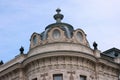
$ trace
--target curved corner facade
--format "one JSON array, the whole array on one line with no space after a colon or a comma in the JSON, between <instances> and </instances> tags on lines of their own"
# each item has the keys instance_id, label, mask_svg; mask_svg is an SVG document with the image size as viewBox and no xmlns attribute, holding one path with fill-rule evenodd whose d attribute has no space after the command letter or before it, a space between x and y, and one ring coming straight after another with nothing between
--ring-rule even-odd
<instances>
[{"instance_id":1,"label":"curved corner facade","mask_svg":"<svg viewBox=\"0 0 120 80\"><path fill-rule=\"evenodd\" d=\"M120 72L120 57L113 58L99 51L97 48L93 49L91 48L87 39L86 36L85 32L81 29L74 30L74 28L72 25L65 23L61 22L64 16L59 12L62 10L58 9L57 10L57 14L54 15L54 17L56 21L57 22L49 25L48 25L42 33L38 33L34 32L31 36L30 41L30 48L27 54L21 54L16 57L12 60L4 64L0 65L0 80L119 80Z\"/></svg>"}]
</instances>

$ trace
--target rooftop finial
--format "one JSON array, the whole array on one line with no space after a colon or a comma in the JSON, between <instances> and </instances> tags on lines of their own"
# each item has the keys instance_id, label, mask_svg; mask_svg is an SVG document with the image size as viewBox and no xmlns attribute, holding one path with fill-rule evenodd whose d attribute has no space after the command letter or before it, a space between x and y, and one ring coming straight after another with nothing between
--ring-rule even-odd
<instances>
[{"instance_id":1,"label":"rooftop finial","mask_svg":"<svg viewBox=\"0 0 120 80\"><path fill-rule=\"evenodd\" d=\"M93 44L94 50L97 50L97 47L98 45L95 41Z\"/></svg>"},{"instance_id":2,"label":"rooftop finial","mask_svg":"<svg viewBox=\"0 0 120 80\"><path fill-rule=\"evenodd\" d=\"M4 64L4 63L1 59L0 64L0 65Z\"/></svg>"},{"instance_id":3,"label":"rooftop finial","mask_svg":"<svg viewBox=\"0 0 120 80\"><path fill-rule=\"evenodd\" d=\"M60 15L61 9L57 8L59 9L56 9L57 14L54 15L54 19L55 19L57 23L60 23L64 16L61 14Z\"/></svg>"},{"instance_id":4,"label":"rooftop finial","mask_svg":"<svg viewBox=\"0 0 120 80\"><path fill-rule=\"evenodd\" d=\"M20 54L23 54L24 52L24 47L20 46L22 47L18 50L20 50Z\"/></svg>"},{"instance_id":5,"label":"rooftop finial","mask_svg":"<svg viewBox=\"0 0 120 80\"><path fill-rule=\"evenodd\" d=\"M57 8L56 11L58 15L61 11L61 9Z\"/></svg>"}]
</instances>

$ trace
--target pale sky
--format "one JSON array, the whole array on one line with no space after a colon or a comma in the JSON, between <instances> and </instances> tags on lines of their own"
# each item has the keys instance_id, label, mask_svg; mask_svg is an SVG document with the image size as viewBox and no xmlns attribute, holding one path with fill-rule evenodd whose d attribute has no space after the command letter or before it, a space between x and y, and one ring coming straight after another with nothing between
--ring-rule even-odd
<instances>
[{"instance_id":1,"label":"pale sky","mask_svg":"<svg viewBox=\"0 0 120 80\"><path fill-rule=\"evenodd\" d=\"M31 36L33 32L41 33L45 28L48 25L55 22L54 18L53 20L53 15L57 13L55 11L58 7L62 10L61 12L64 16L63 22L73 25L74 29L80 28L84 30L87 35L87 37L92 49L92 44L95 40L98 44L98 47L102 52L108 49L115 47L119 49L120 49L120 35L119 37L120 31L120 0L0 0L0 48L0 60L2 60L6 62L12 59L20 53L19 50L20 47L23 46L25 50L25 53L27 53L29 49L29 45L30 43L29 41Z\"/></svg>"}]
</instances>

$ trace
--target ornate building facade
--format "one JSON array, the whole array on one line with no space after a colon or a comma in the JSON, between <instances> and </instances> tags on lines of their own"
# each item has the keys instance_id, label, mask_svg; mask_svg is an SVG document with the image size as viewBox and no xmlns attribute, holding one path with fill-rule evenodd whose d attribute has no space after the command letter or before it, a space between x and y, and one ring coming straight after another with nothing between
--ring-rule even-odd
<instances>
[{"instance_id":1,"label":"ornate building facade","mask_svg":"<svg viewBox=\"0 0 120 80\"><path fill-rule=\"evenodd\" d=\"M58 13L54 15L54 19L56 20L56 23L55 23L48 25L42 33L33 33L30 39L30 48L27 54L24 54L24 49L22 46L20 49L20 55L17 56L12 60L4 64L1 61L0 68L0 80L120 80L120 50L115 48L113 48L104 52L101 52L101 51L97 49L97 43L96 45L95 41L93 45L94 49L91 48L88 41L87 40L85 32L81 29L74 30L74 28L71 24L61 22L64 16L60 13L61 9L57 9L56 12Z\"/></svg>"}]
</instances>

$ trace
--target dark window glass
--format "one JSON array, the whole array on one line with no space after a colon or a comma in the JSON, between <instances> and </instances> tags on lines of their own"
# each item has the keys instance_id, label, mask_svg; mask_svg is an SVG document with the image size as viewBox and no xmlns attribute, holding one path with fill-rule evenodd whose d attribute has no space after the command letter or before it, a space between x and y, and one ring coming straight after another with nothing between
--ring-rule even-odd
<instances>
[{"instance_id":1,"label":"dark window glass","mask_svg":"<svg viewBox=\"0 0 120 80\"><path fill-rule=\"evenodd\" d=\"M61 74L54 74L53 76L53 80L63 80L63 75Z\"/></svg>"},{"instance_id":2,"label":"dark window glass","mask_svg":"<svg viewBox=\"0 0 120 80\"><path fill-rule=\"evenodd\" d=\"M37 80L37 78L33 78L35 79L31 79L33 80Z\"/></svg>"},{"instance_id":3,"label":"dark window glass","mask_svg":"<svg viewBox=\"0 0 120 80\"><path fill-rule=\"evenodd\" d=\"M87 76L80 75L80 80L87 80L86 77Z\"/></svg>"}]
</instances>

